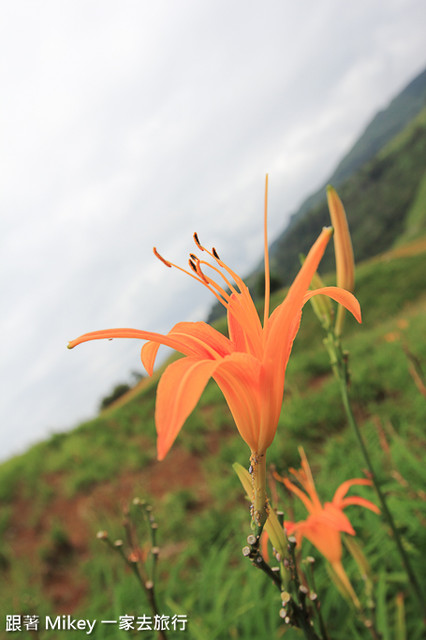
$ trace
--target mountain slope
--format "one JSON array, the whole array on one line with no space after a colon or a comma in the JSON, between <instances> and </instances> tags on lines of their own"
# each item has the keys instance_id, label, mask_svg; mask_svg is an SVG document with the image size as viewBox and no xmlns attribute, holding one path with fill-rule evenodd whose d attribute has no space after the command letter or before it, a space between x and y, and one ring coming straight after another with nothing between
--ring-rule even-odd
<instances>
[{"instance_id":1,"label":"mountain slope","mask_svg":"<svg viewBox=\"0 0 426 640\"><path fill-rule=\"evenodd\" d=\"M402 234L414 237L409 228L409 222L414 219L417 233L426 232L426 203L424 199L424 191L421 187L425 176L424 161L426 154L426 107L409 125L371 160L339 186L339 193L345 205L352 237L356 260L364 260L390 248ZM271 270L284 282L288 282L297 270L299 252L306 253L309 249L322 226L330 224L328 209L326 203L324 190L322 202L292 224L282 236L275 242L271 255ZM334 258L331 251L325 257L321 266L323 270L331 270ZM409 216L413 206L415 211Z\"/></svg>"},{"instance_id":2,"label":"mountain slope","mask_svg":"<svg viewBox=\"0 0 426 640\"><path fill-rule=\"evenodd\" d=\"M288 228L291 228L294 223L311 209L324 200L324 189L326 184L330 183L337 187L348 178L364 164L370 160L388 143L413 120L426 104L426 69L412 80L407 87L392 100L387 108L377 113L348 153L342 159L331 176L321 188L305 200L296 213L292 215ZM285 229L282 235L286 233Z\"/></svg>"},{"instance_id":3,"label":"mountain slope","mask_svg":"<svg viewBox=\"0 0 426 640\"><path fill-rule=\"evenodd\" d=\"M386 109L378 112L361 136L349 152L338 165L330 179L333 184L338 185L370 159L413 120L426 104L426 69L415 78L398 96L394 98Z\"/></svg>"}]
</instances>

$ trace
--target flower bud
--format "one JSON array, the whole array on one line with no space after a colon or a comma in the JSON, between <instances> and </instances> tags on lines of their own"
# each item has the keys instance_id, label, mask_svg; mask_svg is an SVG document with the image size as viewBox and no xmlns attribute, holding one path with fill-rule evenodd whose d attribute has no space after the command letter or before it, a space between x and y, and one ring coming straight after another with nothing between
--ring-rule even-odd
<instances>
[{"instance_id":1,"label":"flower bud","mask_svg":"<svg viewBox=\"0 0 426 640\"><path fill-rule=\"evenodd\" d=\"M355 281L355 272L353 251L351 239L345 211L342 203L337 193L330 184L327 188L327 199L332 225L334 229L334 241L336 265L336 272L337 286L353 292ZM338 336L342 333L345 309L340 305L336 322L336 333Z\"/></svg>"},{"instance_id":2,"label":"flower bud","mask_svg":"<svg viewBox=\"0 0 426 640\"><path fill-rule=\"evenodd\" d=\"M327 188L327 199L332 225L334 229L334 242L336 258L337 286L341 287L352 292L354 288L354 261L352 245L348 224L344 207L337 193L330 184Z\"/></svg>"}]
</instances>

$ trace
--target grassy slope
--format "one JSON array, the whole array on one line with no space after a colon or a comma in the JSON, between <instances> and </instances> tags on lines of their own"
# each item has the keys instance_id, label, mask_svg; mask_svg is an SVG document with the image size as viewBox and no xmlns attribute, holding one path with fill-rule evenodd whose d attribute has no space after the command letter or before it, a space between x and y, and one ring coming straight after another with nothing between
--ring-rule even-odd
<instances>
[{"instance_id":1,"label":"grassy slope","mask_svg":"<svg viewBox=\"0 0 426 640\"><path fill-rule=\"evenodd\" d=\"M401 237L397 241L396 245L403 245L426 232L426 170L417 190L415 197L407 214L405 224L405 229Z\"/></svg>"},{"instance_id":2,"label":"grassy slope","mask_svg":"<svg viewBox=\"0 0 426 640\"><path fill-rule=\"evenodd\" d=\"M247 448L237 435L228 411L214 383L209 385L165 462L155 462L155 435L153 423L156 380L143 383L131 399L67 434L59 434L0 466L0 570L3 574L0 589L1 613L81 613L91 617L148 613L132 576L121 569L114 557L94 539L98 528L122 538L122 508L135 494L153 501L157 515L164 574L162 612L176 611L189 613L191 638L264 638L278 626L277 607L268 604L275 595L269 585L241 558L240 549L248 532L248 514L239 484L229 465L236 460L247 465ZM375 459L379 463L387 491L418 574L424 573L425 562L420 553L423 522L425 473L421 460L426 403L419 390L419 363L426 363L426 345L424 340L426 243L418 243L360 266L357 273L357 293L363 309L364 321L362 328L348 320L346 345L351 352L352 394L355 410ZM297 445L304 445L316 476L320 493L328 500L342 480L360 475L363 465L345 421L312 311L307 307L288 371L285 406L269 459L284 473L289 465L298 465ZM408 638L420 639L418 623L391 540L374 515L352 507L359 538L375 570L382 576L376 586L378 623L384 638L392 639L394 599L402 584L406 597ZM317 582L333 638L346 638L355 631L345 604L329 586L323 563L318 559ZM350 561L348 569L359 593L364 587ZM100 628L98 638L121 637L106 627ZM360 628L353 637L370 637ZM276 304L282 297L282 292L273 297ZM371 498L371 490L358 491ZM286 502L286 510L299 507Z\"/></svg>"}]
</instances>

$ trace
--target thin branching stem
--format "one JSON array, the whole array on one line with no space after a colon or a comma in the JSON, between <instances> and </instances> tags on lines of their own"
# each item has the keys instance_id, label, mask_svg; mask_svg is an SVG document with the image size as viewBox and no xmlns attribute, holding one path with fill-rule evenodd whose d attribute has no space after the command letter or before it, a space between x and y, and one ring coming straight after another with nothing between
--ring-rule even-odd
<instances>
[{"instance_id":1,"label":"thin branching stem","mask_svg":"<svg viewBox=\"0 0 426 640\"><path fill-rule=\"evenodd\" d=\"M294 584L298 604L293 602L293 613L298 625L304 632L307 640L320 640L311 622L306 600L306 591L303 590L300 581L298 571L295 551L296 543L295 539L289 537L289 552L291 564L291 568L292 580Z\"/></svg>"},{"instance_id":2,"label":"thin branching stem","mask_svg":"<svg viewBox=\"0 0 426 640\"><path fill-rule=\"evenodd\" d=\"M145 593L152 612L157 619L161 617L159 611L155 595L155 571L158 555L158 547L153 544L156 542L156 532L157 526L151 512L151 507L147 507L142 503L138 501L134 503L145 508L148 518L150 526L152 545L151 550L153 561L151 577L148 574L145 566L138 555L139 547L136 534L132 526L130 518L130 513L126 511L123 526L129 548L135 550L135 555L128 556L123 549L123 540L112 541L106 532L100 532L98 537L106 542L111 549L118 553L126 565L131 569L142 589ZM158 640L167 640L167 636L164 630L160 628L156 630L158 635Z\"/></svg>"},{"instance_id":3,"label":"thin branching stem","mask_svg":"<svg viewBox=\"0 0 426 640\"><path fill-rule=\"evenodd\" d=\"M249 558L255 567L263 571L279 590L281 592L282 588L281 579L279 573L275 572L264 559L260 551L260 539L264 525L258 525L255 529L255 534L250 534L247 539L248 545L243 548L243 555Z\"/></svg>"},{"instance_id":4,"label":"thin branching stem","mask_svg":"<svg viewBox=\"0 0 426 640\"><path fill-rule=\"evenodd\" d=\"M306 605L306 594L300 588L300 581L298 575L294 552L294 545L289 544L291 571L291 580L294 586L295 598L288 602L288 608L289 618L292 624L303 631L307 640L321 640L315 631L310 619L309 611ZM280 594L284 590L280 571L274 571L264 559L259 548L263 525L255 525L255 534L249 535L247 539L248 545L243 548L243 555L249 558L254 566L262 570L279 590Z\"/></svg>"}]
</instances>

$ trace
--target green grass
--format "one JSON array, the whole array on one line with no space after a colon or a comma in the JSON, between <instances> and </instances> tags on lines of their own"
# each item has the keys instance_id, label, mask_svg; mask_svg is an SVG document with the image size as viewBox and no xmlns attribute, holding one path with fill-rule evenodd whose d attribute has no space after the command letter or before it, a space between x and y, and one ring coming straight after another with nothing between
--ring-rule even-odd
<instances>
[{"instance_id":1,"label":"green grass","mask_svg":"<svg viewBox=\"0 0 426 640\"><path fill-rule=\"evenodd\" d=\"M419 185L415 198L407 214L405 226L406 226L406 230L402 236L398 240L396 244L398 246L415 239L426 232L426 174L425 174Z\"/></svg>"}]
</instances>

